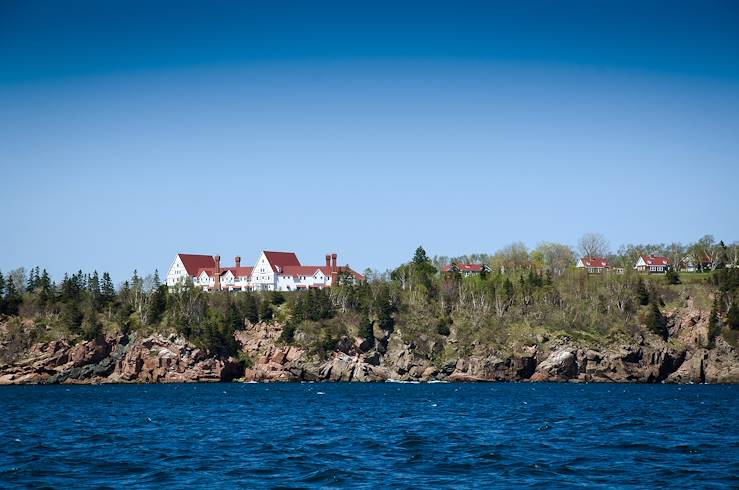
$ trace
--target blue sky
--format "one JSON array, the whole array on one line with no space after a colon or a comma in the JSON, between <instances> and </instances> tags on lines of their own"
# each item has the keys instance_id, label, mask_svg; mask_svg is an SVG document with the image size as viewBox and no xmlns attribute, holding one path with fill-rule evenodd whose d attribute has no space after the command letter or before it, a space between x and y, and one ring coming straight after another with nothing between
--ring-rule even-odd
<instances>
[{"instance_id":1,"label":"blue sky","mask_svg":"<svg viewBox=\"0 0 739 490\"><path fill-rule=\"evenodd\" d=\"M692 241L709 232L727 241L739 240L739 9L734 2L536 2L527 4L483 2L368 2L361 6L338 2L191 3L171 2L4 2L0 2L0 164L4 210L0 238L0 270L43 265L57 276L72 270L108 270L118 282L133 271L166 270L175 252L220 253L228 264L236 253L252 263L261 249L294 250L304 262L321 262L324 253L334 251L355 268L390 268L409 258L420 243L433 255L490 252L519 239L531 247L544 240L574 244L584 232L601 232L615 248L621 243Z\"/></svg>"}]
</instances>

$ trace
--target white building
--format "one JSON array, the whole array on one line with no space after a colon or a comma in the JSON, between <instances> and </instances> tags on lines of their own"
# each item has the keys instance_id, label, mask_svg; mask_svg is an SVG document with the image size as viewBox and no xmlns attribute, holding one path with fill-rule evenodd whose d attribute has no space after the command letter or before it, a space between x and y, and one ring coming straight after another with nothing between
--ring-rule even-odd
<instances>
[{"instance_id":1,"label":"white building","mask_svg":"<svg viewBox=\"0 0 739 490\"><path fill-rule=\"evenodd\" d=\"M202 287L205 291L216 290L241 291L255 290L262 291L287 291L304 289L329 287L337 282L339 275L345 274L356 281L364 280L363 276L354 271L348 266L337 266L337 254L326 255L325 266L309 266L301 265L296 255L291 252L279 252L263 251L254 267L241 267L239 257L235 257L235 267L220 267L220 256L177 254L167 276L167 286L173 286L190 278L195 286Z\"/></svg>"}]
</instances>

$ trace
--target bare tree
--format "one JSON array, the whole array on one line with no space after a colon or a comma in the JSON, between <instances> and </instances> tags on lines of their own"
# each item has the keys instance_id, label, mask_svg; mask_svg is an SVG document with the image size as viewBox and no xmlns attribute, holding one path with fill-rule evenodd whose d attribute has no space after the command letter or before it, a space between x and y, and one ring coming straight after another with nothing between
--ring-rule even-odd
<instances>
[{"instance_id":1,"label":"bare tree","mask_svg":"<svg viewBox=\"0 0 739 490\"><path fill-rule=\"evenodd\" d=\"M609 252L609 244L603 235L596 233L587 233L581 237L578 243L578 248L583 257L605 257Z\"/></svg>"},{"instance_id":2,"label":"bare tree","mask_svg":"<svg viewBox=\"0 0 739 490\"><path fill-rule=\"evenodd\" d=\"M574 265L575 261L574 253L570 247L566 245L550 242L544 242L539 244L533 254L540 255L545 267L554 275L562 275L568 267Z\"/></svg>"}]
</instances>

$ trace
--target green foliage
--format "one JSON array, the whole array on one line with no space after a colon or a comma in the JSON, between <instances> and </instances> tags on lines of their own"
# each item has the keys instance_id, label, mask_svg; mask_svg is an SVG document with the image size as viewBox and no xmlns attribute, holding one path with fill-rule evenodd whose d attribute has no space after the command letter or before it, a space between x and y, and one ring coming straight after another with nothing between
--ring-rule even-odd
<instances>
[{"instance_id":1,"label":"green foliage","mask_svg":"<svg viewBox=\"0 0 739 490\"><path fill-rule=\"evenodd\" d=\"M708 326L708 347L711 348L715 347L715 338L720 334L721 328L718 312L718 298L715 298L713 306L709 317Z\"/></svg>"},{"instance_id":2,"label":"green foliage","mask_svg":"<svg viewBox=\"0 0 739 490\"><path fill-rule=\"evenodd\" d=\"M272 320L274 316L274 314L271 303L267 301L262 301L259 308L259 315L260 321L264 322L268 322Z\"/></svg>"},{"instance_id":3,"label":"green foliage","mask_svg":"<svg viewBox=\"0 0 739 490\"><path fill-rule=\"evenodd\" d=\"M636 293L637 299L640 305L645 306L650 303L650 295L645 283L643 279L640 277L637 282Z\"/></svg>"},{"instance_id":4,"label":"green foliage","mask_svg":"<svg viewBox=\"0 0 739 490\"><path fill-rule=\"evenodd\" d=\"M669 285L674 285L681 284L680 276L679 275L675 270L671 269L670 268L665 275L665 282Z\"/></svg>"},{"instance_id":5,"label":"green foliage","mask_svg":"<svg viewBox=\"0 0 739 490\"><path fill-rule=\"evenodd\" d=\"M365 339L372 339L374 336L374 321L364 315L360 321L358 335Z\"/></svg>"},{"instance_id":6,"label":"green foliage","mask_svg":"<svg viewBox=\"0 0 739 490\"><path fill-rule=\"evenodd\" d=\"M737 300L735 299L730 307L727 312L727 323L729 327L733 330L739 330L739 307L737 304Z\"/></svg>"},{"instance_id":7,"label":"green foliage","mask_svg":"<svg viewBox=\"0 0 739 490\"><path fill-rule=\"evenodd\" d=\"M98 319L96 311L90 305L84 312L80 330L81 336L86 340L92 340L99 337L103 334L103 329L102 325Z\"/></svg>"},{"instance_id":8,"label":"green foliage","mask_svg":"<svg viewBox=\"0 0 739 490\"><path fill-rule=\"evenodd\" d=\"M666 321L660 310L658 304L652 301L647 307L642 317L642 321L648 329L648 330L664 339L667 339L668 334L666 326Z\"/></svg>"}]
</instances>

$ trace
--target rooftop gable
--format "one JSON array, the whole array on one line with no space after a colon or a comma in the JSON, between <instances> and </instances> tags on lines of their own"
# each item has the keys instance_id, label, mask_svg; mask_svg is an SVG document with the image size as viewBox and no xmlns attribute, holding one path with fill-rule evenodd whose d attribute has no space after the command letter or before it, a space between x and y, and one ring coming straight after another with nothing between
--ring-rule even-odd
<instances>
[{"instance_id":1,"label":"rooftop gable","mask_svg":"<svg viewBox=\"0 0 739 490\"><path fill-rule=\"evenodd\" d=\"M215 268L215 262L214 257L209 255L189 254L184 254L180 253L178 256L189 276L196 276L199 269L208 268Z\"/></svg>"}]
</instances>

